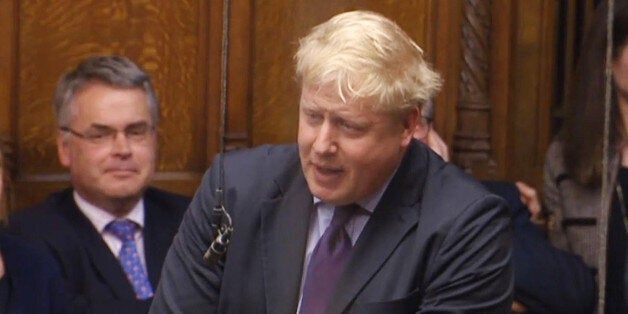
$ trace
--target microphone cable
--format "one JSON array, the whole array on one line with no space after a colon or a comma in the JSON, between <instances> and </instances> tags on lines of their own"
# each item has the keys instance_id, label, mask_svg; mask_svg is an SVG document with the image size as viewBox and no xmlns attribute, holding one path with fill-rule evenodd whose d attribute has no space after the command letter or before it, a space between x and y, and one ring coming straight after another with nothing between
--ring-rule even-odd
<instances>
[{"instance_id":1,"label":"microphone cable","mask_svg":"<svg viewBox=\"0 0 628 314\"><path fill-rule=\"evenodd\" d=\"M221 65L221 93L220 97L221 109L220 152L218 160L219 173L217 187L215 192L216 206L212 209L211 220L211 225L213 232L213 240L203 257L210 267L214 266L222 259L228 248L233 230L232 220L224 206L224 159L226 143L226 129L228 114L227 94L228 88L228 62L229 40L229 24L230 4L230 0L223 0L223 4L222 19L223 19L222 30Z\"/></svg>"}]
</instances>

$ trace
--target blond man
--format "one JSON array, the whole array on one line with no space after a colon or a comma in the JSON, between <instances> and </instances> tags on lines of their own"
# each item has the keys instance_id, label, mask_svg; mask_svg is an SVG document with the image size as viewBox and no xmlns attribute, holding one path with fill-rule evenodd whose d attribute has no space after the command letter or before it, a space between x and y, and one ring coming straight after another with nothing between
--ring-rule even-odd
<instances>
[{"instance_id":1,"label":"blond man","mask_svg":"<svg viewBox=\"0 0 628 314\"><path fill-rule=\"evenodd\" d=\"M215 236L211 212L216 204L214 193L220 170L216 167L209 170L184 219L167 257L159 287L151 311L155 313L187 313L200 309L212 313L332 313L356 312L383 313L456 312L506 313L512 301L512 281L509 212L502 199L490 194L478 183L413 139L419 115L418 105L432 97L440 87L440 78L425 62L421 49L393 22L377 13L362 11L342 13L316 27L301 41L296 57L296 74L301 85L298 138L296 145L268 146L229 154L224 158L225 204L233 219L233 237L224 258L215 265L207 265L202 257Z\"/></svg>"}]
</instances>

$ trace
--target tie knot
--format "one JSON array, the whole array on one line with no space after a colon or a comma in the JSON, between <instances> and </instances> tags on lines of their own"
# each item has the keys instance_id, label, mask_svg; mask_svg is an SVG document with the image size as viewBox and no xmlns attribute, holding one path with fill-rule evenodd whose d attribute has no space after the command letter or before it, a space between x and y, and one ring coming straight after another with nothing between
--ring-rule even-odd
<instances>
[{"instance_id":1,"label":"tie knot","mask_svg":"<svg viewBox=\"0 0 628 314\"><path fill-rule=\"evenodd\" d=\"M134 239L135 230L139 229L137 224L127 219L122 220L115 220L111 222L106 226L105 230L113 234L122 241L130 241Z\"/></svg>"},{"instance_id":2,"label":"tie knot","mask_svg":"<svg viewBox=\"0 0 628 314\"><path fill-rule=\"evenodd\" d=\"M351 218L355 214L362 208L358 204L352 203L353 204L344 205L335 207L334 214L330 226L337 227L345 225Z\"/></svg>"}]
</instances>

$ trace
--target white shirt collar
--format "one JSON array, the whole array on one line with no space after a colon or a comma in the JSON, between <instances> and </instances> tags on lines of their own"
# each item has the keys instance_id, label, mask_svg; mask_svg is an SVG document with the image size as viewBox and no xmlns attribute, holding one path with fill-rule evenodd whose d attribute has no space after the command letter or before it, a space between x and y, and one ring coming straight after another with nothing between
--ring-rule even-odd
<instances>
[{"instance_id":1,"label":"white shirt collar","mask_svg":"<svg viewBox=\"0 0 628 314\"><path fill-rule=\"evenodd\" d=\"M98 207L90 203L74 190L73 195L75 201L80 210L91 222L99 233L103 233L106 226L112 221L120 218L113 215L105 210ZM125 217L120 217L123 219L128 219L134 222L143 228L144 224L144 204L142 198Z\"/></svg>"}]
</instances>

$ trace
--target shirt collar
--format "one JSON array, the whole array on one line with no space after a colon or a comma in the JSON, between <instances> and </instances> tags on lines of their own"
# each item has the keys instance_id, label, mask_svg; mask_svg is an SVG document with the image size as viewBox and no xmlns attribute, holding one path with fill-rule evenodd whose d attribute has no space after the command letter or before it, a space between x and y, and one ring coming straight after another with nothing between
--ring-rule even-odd
<instances>
[{"instance_id":1,"label":"shirt collar","mask_svg":"<svg viewBox=\"0 0 628 314\"><path fill-rule=\"evenodd\" d=\"M137 203L127 215L123 217L117 217L103 209L96 206L90 203L78 193L74 189L73 196L75 201L80 210L91 222L99 233L103 233L106 226L112 221L118 219L127 219L134 222L142 228L144 223L144 204L143 199L137 202Z\"/></svg>"}]
</instances>

